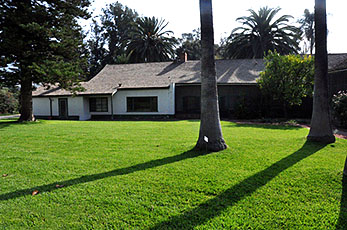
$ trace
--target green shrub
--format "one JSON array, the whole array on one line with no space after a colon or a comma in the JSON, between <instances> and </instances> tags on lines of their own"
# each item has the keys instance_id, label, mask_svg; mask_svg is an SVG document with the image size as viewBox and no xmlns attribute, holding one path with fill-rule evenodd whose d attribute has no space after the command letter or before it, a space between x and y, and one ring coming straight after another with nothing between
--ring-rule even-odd
<instances>
[{"instance_id":1,"label":"green shrub","mask_svg":"<svg viewBox=\"0 0 347 230\"><path fill-rule=\"evenodd\" d=\"M18 111L18 101L15 94L5 87L1 88L0 89L0 114L10 114L14 113Z\"/></svg>"},{"instance_id":2,"label":"green shrub","mask_svg":"<svg viewBox=\"0 0 347 230\"><path fill-rule=\"evenodd\" d=\"M333 103L332 108L333 106L333 112L335 117L339 122L342 126L347 127L347 91L340 91L335 95L333 97Z\"/></svg>"}]
</instances>

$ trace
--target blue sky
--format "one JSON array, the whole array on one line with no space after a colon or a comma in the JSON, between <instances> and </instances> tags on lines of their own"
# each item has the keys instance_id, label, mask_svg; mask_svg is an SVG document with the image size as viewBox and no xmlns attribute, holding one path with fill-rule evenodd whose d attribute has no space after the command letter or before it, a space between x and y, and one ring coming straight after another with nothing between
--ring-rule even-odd
<instances>
[{"instance_id":1,"label":"blue sky","mask_svg":"<svg viewBox=\"0 0 347 230\"><path fill-rule=\"evenodd\" d=\"M276 7L283 8L278 14L289 14L294 16L293 22L303 15L303 13L306 8L313 12L314 6L314 0L243 0L239 1L227 0L213 0L214 27L215 33L215 42L218 43L221 37L224 37L230 34L231 30L240 25L234 20L238 17L248 15L247 9L252 9L256 10L263 6ZM164 19L169 22L167 29L173 31L175 37L180 37L182 33L190 32L199 27L199 0L177 0L173 1L165 0L118 0L122 4L136 10L142 16L153 16ZM328 37L328 53L347 53L347 29L346 31L347 16L346 12L347 8L347 0L327 0L327 16L329 34ZM96 0L91 5L90 10L95 16L101 13L101 9L117 0ZM88 30L87 23L83 23Z\"/></svg>"}]
</instances>

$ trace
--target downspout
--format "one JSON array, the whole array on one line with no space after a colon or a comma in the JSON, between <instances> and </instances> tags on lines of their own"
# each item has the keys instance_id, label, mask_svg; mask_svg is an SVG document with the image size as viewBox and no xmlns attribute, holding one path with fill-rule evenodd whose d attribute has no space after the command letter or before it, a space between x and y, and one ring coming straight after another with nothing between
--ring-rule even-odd
<instances>
[{"instance_id":1,"label":"downspout","mask_svg":"<svg viewBox=\"0 0 347 230\"><path fill-rule=\"evenodd\" d=\"M53 116L52 111L52 102L54 100L50 97L49 96L50 106L50 114L51 120Z\"/></svg>"},{"instance_id":2,"label":"downspout","mask_svg":"<svg viewBox=\"0 0 347 230\"><path fill-rule=\"evenodd\" d=\"M113 103L113 98L114 94L118 91L116 89L111 95L111 120L114 120Z\"/></svg>"}]
</instances>

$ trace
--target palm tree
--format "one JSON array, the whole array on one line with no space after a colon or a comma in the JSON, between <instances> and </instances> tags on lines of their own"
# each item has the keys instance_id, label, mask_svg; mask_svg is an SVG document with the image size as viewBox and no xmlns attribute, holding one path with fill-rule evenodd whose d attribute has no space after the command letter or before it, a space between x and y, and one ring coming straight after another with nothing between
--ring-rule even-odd
<instances>
[{"instance_id":1,"label":"palm tree","mask_svg":"<svg viewBox=\"0 0 347 230\"><path fill-rule=\"evenodd\" d=\"M303 32L308 42L308 44L305 49L305 54L309 48L309 50L311 55L313 54L313 50L315 43L315 39L314 34L315 36L314 23L314 13L309 12L309 10L305 8L303 18L299 19L298 21L301 25L301 29ZM306 41L305 44L306 46Z\"/></svg>"},{"instance_id":2,"label":"palm tree","mask_svg":"<svg viewBox=\"0 0 347 230\"><path fill-rule=\"evenodd\" d=\"M331 143L335 142L335 138L332 131L332 127L331 123L329 106L328 87L328 79L327 72L328 68L327 51L327 35L326 12L326 0L315 0L315 37L316 41L315 70L314 85L313 108L310 131L308 136L306 140L319 142L324 143Z\"/></svg>"},{"instance_id":3,"label":"palm tree","mask_svg":"<svg viewBox=\"0 0 347 230\"><path fill-rule=\"evenodd\" d=\"M172 37L167 37L174 32L164 30L168 23L165 23L165 20L159 20L154 17L145 17L137 19L135 29L131 32L129 44L128 42L127 47L127 54L130 55L130 62L157 62L170 60L174 54L174 46L176 42L176 39Z\"/></svg>"},{"instance_id":4,"label":"palm tree","mask_svg":"<svg viewBox=\"0 0 347 230\"><path fill-rule=\"evenodd\" d=\"M199 149L206 149L210 151L218 151L228 148L223 138L221 128L219 115L218 100L217 86L214 53L213 23L212 12L212 4L211 0L200 0L200 11L201 33L201 44L202 48L201 67L201 119L199 137L196 146Z\"/></svg>"},{"instance_id":5,"label":"palm tree","mask_svg":"<svg viewBox=\"0 0 347 230\"><path fill-rule=\"evenodd\" d=\"M235 20L243 24L243 26L235 28L230 35L226 51L229 58L261 58L268 53L269 50L273 51L275 50L281 54L297 53L299 49L299 42L301 33L300 29L294 26L288 25L289 20L293 16L284 15L276 19L274 18L280 10L280 8L274 8L263 7L257 12L251 9L247 10L250 12L250 16L239 17Z\"/></svg>"}]
</instances>

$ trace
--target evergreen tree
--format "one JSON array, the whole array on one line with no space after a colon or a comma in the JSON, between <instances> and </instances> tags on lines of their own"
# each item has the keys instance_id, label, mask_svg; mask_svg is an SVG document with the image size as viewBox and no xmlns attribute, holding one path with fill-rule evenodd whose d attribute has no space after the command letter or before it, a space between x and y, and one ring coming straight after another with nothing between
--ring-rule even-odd
<instances>
[{"instance_id":1,"label":"evergreen tree","mask_svg":"<svg viewBox=\"0 0 347 230\"><path fill-rule=\"evenodd\" d=\"M3 68L0 81L4 82L11 85L20 85L21 116L20 121L30 121L34 119L32 112L32 95L33 83L48 86L51 84L57 84L64 89L73 90L82 90L78 83L82 78L87 66L82 30L77 21L78 18L88 19L87 7L91 4L89 0L76 0L72 1L50 0L0 0L0 64Z\"/></svg>"},{"instance_id":2,"label":"evergreen tree","mask_svg":"<svg viewBox=\"0 0 347 230\"><path fill-rule=\"evenodd\" d=\"M107 51L105 47L106 45L105 34L103 29L102 28L95 19L92 20L91 31L91 36L89 40L88 39L89 59L89 76L88 78L90 79L96 75L106 64L106 61Z\"/></svg>"},{"instance_id":3,"label":"evergreen tree","mask_svg":"<svg viewBox=\"0 0 347 230\"><path fill-rule=\"evenodd\" d=\"M181 38L178 39L179 45L175 52L178 57L183 53L187 53L189 61L190 60L200 60L201 56L201 46L200 35L200 31L198 28L197 30L193 30L193 32L191 33L183 33Z\"/></svg>"},{"instance_id":4,"label":"evergreen tree","mask_svg":"<svg viewBox=\"0 0 347 230\"><path fill-rule=\"evenodd\" d=\"M111 4L105 9L103 9L103 13L101 16L102 27L108 50L104 61L105 64L112 64L119 63L122 58L126 52L126 45L130 38L129 34L135 27L135 22L138 17L138 13L134 10L127 7L118 2L114 3L115 4Z\"/></svg>"}]
</instances>

